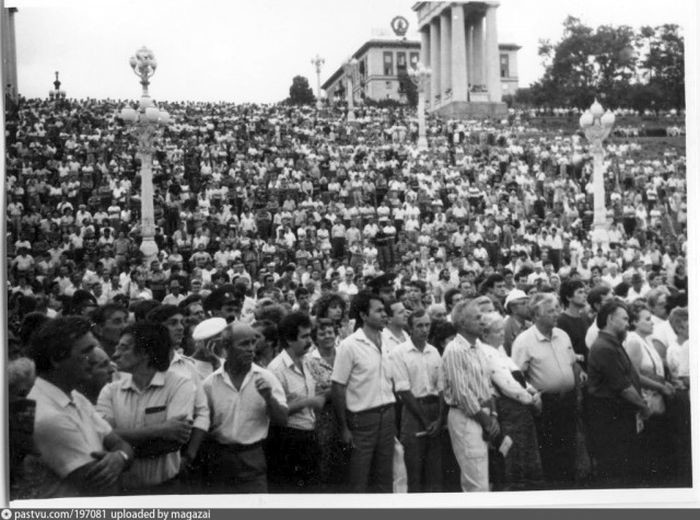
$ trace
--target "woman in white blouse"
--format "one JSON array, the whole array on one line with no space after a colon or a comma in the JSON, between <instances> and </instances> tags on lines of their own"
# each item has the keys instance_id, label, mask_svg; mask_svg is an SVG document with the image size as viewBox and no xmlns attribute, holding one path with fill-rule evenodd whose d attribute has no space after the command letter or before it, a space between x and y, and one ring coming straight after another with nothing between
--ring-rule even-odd
<instances>
[{"instance_id":1,"label":"woman in white blouse","mask_svg":"<svg viewBox=\"0 0 700 520\"><path fill-rule=\"evenodd\" d=\"M630 330L623 345L632 364L638 371L642 388L642 396L654 414L646 421L640 437L641 449L645 455L642 460L643 467L639 469L641 473L651 480L646 484L663 484L665 478L672 474L672 459L668 439L671 432L671 421L667 418L665 401L673 396L675 392L674 386L666 380L664 362L652 342L653 324L651 312L643 300L639 300L631 304L629 310L631 332Z\"/></svg>"},{"instance_id":2,"label":"woman in white blouse","mask_svg":"<svg viewBox=\"0 0 700 520\"><path fill-rule=\"evenodd\" d=\"M482 338L483 352L493 385L497 392L496 404L501 430L504 436L509 436L514 443L504 458L498 457L495 467L494 483L502 490L529 490L541 488L543 483L542 471L537 436L533 414L541 410L541 399L539 393L527 382L515 363L507 355L503 349L504 333L504 318L499 314L493 311L482 318L483 329Z\"/></svg>"}]
</instances>

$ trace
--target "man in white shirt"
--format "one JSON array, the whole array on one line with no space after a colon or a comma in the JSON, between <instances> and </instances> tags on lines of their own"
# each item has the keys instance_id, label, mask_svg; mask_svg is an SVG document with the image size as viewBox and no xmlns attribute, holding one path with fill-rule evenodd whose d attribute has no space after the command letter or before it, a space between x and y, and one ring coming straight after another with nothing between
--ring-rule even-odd
<instances>
[{"instance_id":1,"label":"man in white shirt","mask_svg":"<svg viewBox=\"0 0 700 520\"><path fill-rule=\"evenodd\" d=\"M133 460L133 451L130 445L118 436L107 422L101 418L88 399L76 390L77 385L88 382L90 375L90 355L100 344L90 331L92 325L87 319L72 316L56 318L47 323L36 332L31 342L30 357L34 360L38 376L32 389L27 397L36 402L36 406L33 439L42 463L52 471L52 479L36 490L41 498L103 494L108 495L117 493L117 481Z\"/></svg>"},{"instance_id":2,"label":"man in white shirt","mask_svg":"<svg viewBox=\"0 0 700 520\"><path fill-rule=\"evenodd\" d=\"M344 280L338 284L338 292L346 295L349 297L356 295L360 290L354 282L355 274L354 269L349 267L345 269Z\"/></svg>"},{"instance_id":3,"label":"man in white shirt","mask_svg":"<svg viewBox=\"0 0 700 520\"><path fill-rule=\"evenodd\" d=\"M339 344L332 376L332 398L339 421L342 442L353 447L348 472L348 492L363 493L371 491L391 494L393 487L393 464L394 438L396 434L395 419L392 364L387 349L382 345L381 332L386 325L387 317L384 301L374 293L360 291L353 300L350 315L359 321L360 327Z\"/></svg>"},{"instance_id":4,"label":"man in white shirt","mask_svg":"<svg viewBox=\"0 0 700 520\"><path fill-rule=\"evenodd\" d=\"M401 301L389 301L387 304L387 309L389 312L389 319L387 325L381 332L382 344L390 353L397 347L407 341L409 337L405 330L408 323L408 312Z\"/></svg>"},{"instance_id":5,"label":"man in white shirt","mask_svg":"<svg viewBox=\"0 0 700 520\"><path fill-rule=\"evenodd\" d=\"M204 380L203 386L211 413L210 435L213 441L207 446L207 456L208 464L205 481L210 491L225 493L267 493L267 468L262 443L267 436L270 423L286 424L288 410L284 391L278 379L269 371L252 363L259 334L249 325L234 322L225 329L218 341L227 349L227 360L222 366Z\"/></svg>"},{"instance_id":6,"label":"man in white shirt","mask_svg":"<svg viewBox=\"0 0 700 520\"><path fill-rule=\"evenodd\" d=\"M268 459L276 461L276 466L270 470L270 483L276 491L289 493L317 491L318 482L318 464L320 453L315 430L316 420L316 411L321 409L326 401L326 394L316 395L316 385L311 372L304 362L304 357L311 346L311 334L312 324L307 313L297 311L287 314L278 324L278 333L283 349L270 363L267 368L276 376L281 383L286 395L289 413L286 425L273 428L269 445Z\"/></svg>"},{"instance_id":7,"label":"man in white shirt","mask_svg":"<svg viewBox=\"0 0 700 520\"><path fill-rule=\"evenodd\" d=\"M401 419L400 440L404 448L404 459L406 464L409 492L435 492L442 491L441 431L444 417L444 402L442 398L441 359L439 352L427 342L431 321L425 310L419 309L411 314L408 318L409 339L394 349L391 355L395 370L395 389L404 405Z\"/></svg>"}]
</instances>

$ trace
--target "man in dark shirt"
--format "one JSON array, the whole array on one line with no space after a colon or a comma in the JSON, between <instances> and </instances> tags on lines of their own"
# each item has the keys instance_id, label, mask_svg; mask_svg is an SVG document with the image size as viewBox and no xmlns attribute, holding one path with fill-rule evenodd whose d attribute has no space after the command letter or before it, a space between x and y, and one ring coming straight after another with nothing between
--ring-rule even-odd
<instances>
[{"instance_id":1,"label":"man in dark shirt","mask_svg":"<svg viewBox=\"0 0 700 520\"><path fill-rule=\"evenodd\" d=\"M638 463L641 455L638 451L638 435L650 413L642 397L639 376L632 364L622 344L626 336L629 324L628 310L621 300L613 300L601 306L596 319L600 331L591 349L588 360L589 377L585 412L593 455L597 465L597 480L605 487L630 487L639 484Z\"/></svg>"},{"instance_id":2,"label":"man in dark shirt","mask_svg":"<svg viewBox=\"0 0 700 520\"><path fill-rule=\"evenodd\" d=\"M580 280L567 280L562 285L560 289L560 299L564 310L559 316L557 322L557 326L568 334L579 363L585 371L588 349L585 343L585 337L589 326L589 322L584 313L586 304L586 293L585 284Z\"/></svg>"}]
</instances>

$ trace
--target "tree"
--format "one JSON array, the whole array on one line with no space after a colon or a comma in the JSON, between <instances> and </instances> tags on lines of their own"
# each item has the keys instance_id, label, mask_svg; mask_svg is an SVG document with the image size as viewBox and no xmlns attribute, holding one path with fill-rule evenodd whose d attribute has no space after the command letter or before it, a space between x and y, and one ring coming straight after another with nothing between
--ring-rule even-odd
<instances>
[{"instance_id":1,"label":"tree","mask_svg":"<svg viewBox=\"0 0 700 520\"><path fill-rule=\"evenodd\" d=\"M662 25L658 27L642 27L638 32L628 26L604 25L594 29L583 24L579 18L568 16L563 23L564 30L561 40L554 44L547 40L541 40L538 51L545 68L544 76L532 86L531 98L537 105L586 107L596 95L610 107L623 106L638 106L646 101L657 108L682 108L684 104L684 42L677 25Z\"/></svg>"},{"instance_id":2,"label":"tree","mask_svg":"<svg viewBox=\"0 0 700 520\"><path fill-rule=\"evenodd\" d=\"M413 81L406 70L402 69L398 74L399 88L399 92L405 95L407 106L416 107L418 102L418 94L417 85Z\"/></svg>"},{"instance_id":3,"label":"tree","mask_svg":"<svg viewBox=\"0 0 700 520\"><path fill-rule=\"evenodd\" d=\"M289 90L289 95L288 102L295 105L307 105L315 103L316 99L306 77L300 76L295 76Z\"/></svg>"},{"instance_id":4,"label":"tree","mask_svg":"<svg viewBox=\"0 0 700 520\"><path fill-rule=\"evenodd\" d=\"M646 26L642 27L635 43L637 48L646 54L640 65L642 71L640 75L643 82L664 93L663 97L657 100L657 108L673 108L680 109L685 106L685 97L684 40L680 34L678 25L669 24L653 27Z\"/></svg>"}]
</instances>

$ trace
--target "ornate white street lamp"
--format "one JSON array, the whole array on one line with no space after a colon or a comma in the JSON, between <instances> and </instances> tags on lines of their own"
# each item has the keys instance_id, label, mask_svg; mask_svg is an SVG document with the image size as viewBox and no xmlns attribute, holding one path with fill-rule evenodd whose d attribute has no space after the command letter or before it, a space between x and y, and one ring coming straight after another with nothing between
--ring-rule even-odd
<instances>
[{"instance_id":1,"label":"ornate white street lamp","mask_svg":"<svg viewBox=\"0 0 700 520\"><path fill-rule=\"evenodd\" d=\"M608 227L606 215L603 155L604 157L603 140L607 138L611 131L615 121L615 116L610 110L605 111L596 98L590 108L580 116L579 124L591 145L591 151L594 160L593 165L594 218L593 223L592 241L595 249L596 244L607 247L609 240L607 231Z\"/></svg>"},{"instance_id":2,"label":"ornate white street lamp","mask_svg":"<svg viewBox=\"0 0 700 520\"><path fill-rule=\"evenodd\" d=\"M343 65L346 79L346 96L348 112L347 115L347 121L355 121L354 106L354 80L359 61L353 57Z\"/></svg>"},{"instance_id":3,"label":"ornate white street lamp","mask_svg":"<svg viewBox=\"0 0 700 520\"><path fill-rule=\"evenodd\" d=\"M55 70L55 81L53 82L54 90L49 91L49 98L56 101L65 99L66 95L65 91L60 88L61 83L59 79L59 72Z\"/></svg>"},{"instance_id":4,"label":"ornate white street lamp","mask_svg":"<svg viewBox=\"0 0 700 520\"><path fill-rule=\"evenodd\" d=\"M120 114L121 119L132 124L132 132L138 139L137 153L141 161L141 229L142 241L140 249L143 254L145 266L149 265L157 257L158 247L155 241L154 196L152 173L152 164L154 149L154 143L158 125L167 125L170 121L170 115L165 111L159 110L149 95L148 88L150 79L155 72L157 65L153 52L145 47L142 47L128 60L135 74L140 78L143 89L138 111L129 107L123 108Z\"/></svg>"},{"instance_id":5,"label":"ornate white street lamp","mask_svg":"<svg viewBox=\"0 0 700 520\"><path fill-rule=\"evenodd\" d=\"M426 134L425 107L425 93L429 84L432 69L425 67L420 61L415 68L409 68L408 75L417 87L418 95L418 102L417 111L418 115L419 135L417 145L418 150L424 150L428 148L428 144Z\"/></svg>"},{"instance_id":6,"label":"ornate white street lamp","mask_svg":"<svg viewBox=\"0 0 700 520\"><path fill-rule=\"evenodd\" d=\"M320 75L322 66L326 61L317 54L315 58L311 60L311 64L315 67L317 78L317 101L316 106L319 111L322 107Z\"/></svg>"}]
</instances>

